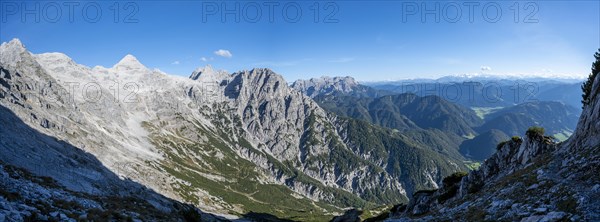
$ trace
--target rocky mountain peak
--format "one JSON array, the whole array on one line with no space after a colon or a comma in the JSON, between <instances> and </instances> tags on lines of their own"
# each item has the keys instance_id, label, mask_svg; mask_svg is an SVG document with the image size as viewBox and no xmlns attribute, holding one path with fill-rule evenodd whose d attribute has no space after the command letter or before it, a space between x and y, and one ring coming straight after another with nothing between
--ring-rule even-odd
<instances>
[{"instance_id":1,"label":"rocky mountain peak","mask_svg":"<svg viewBox=\"0 0 600 222\"><path fill-rule=\"evenodd\" d=\"M23 53L27 53L27 51L25 47L21 42L20 40L15 38L9 42L5 42L0 45L0 55L2 55L0 58L0 63L7 65L14 65L17 63L16 62L20 61L21 57L20 55Z\"/></svg>"},{"instance_id":2,"label":"rocky mountain peak","mask_svg":"<svg viewBox=\"0 0 600 222\"><path fill-rule=\"evenodd\" d=\"M21 48L25 49L25 47L19 39L15 38L11 40L12 41L2 43L2 46L8 47L12 47Z\"/></svg>"},{"instance_id":3,"label":"rocky mountain peak","mask_svg":"<svg viewBox=\"0 0 600 222\"><path fill-rule=\"evenodd\" d=\"M189 78L193 80L197 80L201 75L210 75L214 73L214 70L210 64L207 65L203 67L200 67L196 68L189 77Z\"/></svg>"},{"instance_id":4,"label":"rocky mountain peak","mask_svg":"<svg viewBox=\"0 0 600 222\"><path fill-rule=\"evenodd\" d=\"M311 97L313 97L319 94L325 94L333 92L339 92L348 93L360 90L360 85L354 78L349 76L343 77L332 77L325 76L318 78L312 78L308 80L298 80L293 83L291 87L302 92Z\"/></svg>"},{"instance_id":5,"label":"rocky mountain peak","mask_svg":"<svg viewBox=\"0 0 600 222\"><path fill-rule=\"evenodd\" d=\"M130 54L127 54L126 56L122 58L119 62L112 67L113 70L117 72L122 72L130 74L135 73L142 73L149 72L148 68L143 65L137 58Z\"/></svg>"},{"instance_id":6,"label":"rocky mountain peak","mask_svg":"<svg viewBox=\"0 0 600 222\"><path fill-rule=\"evenodd\" d=\"M283 77L272 70L268 68L254 68L248 72L249 76L252 77L256 78L257 77L266 77L271 78L277 81L285 81Z\"/></svg>"},{"instance_id":7,"label":"rocky mountain peak","mask_svg":"<svg viewBox=\"0 0 600 222\"><path fill-rule=\"evenodd\" d=\"M211 65L205 65L207 66L197 68L197 69L193 71L191 75L190 74L189 79L201 82L208 83L220 83L225 80L227 80L230 78L230 74L223 70L214 69Z\"/></svg>"},{"instance_id":8,"label":"rocky mountain peak","mask_svg":"<svg viewBox=\"0 0 600 222\"><path fill-rule=\"evenodd\" d=\"M245 100L254 99L265 99L283 95L292 90L290 90L282 76L267 68L254 68L254 69L237 72L231 74L231 79L226 90L228 95L232 96L233 95L239 93L236 97L241 96L239 99Z\"/></svg>"}]
</instances>

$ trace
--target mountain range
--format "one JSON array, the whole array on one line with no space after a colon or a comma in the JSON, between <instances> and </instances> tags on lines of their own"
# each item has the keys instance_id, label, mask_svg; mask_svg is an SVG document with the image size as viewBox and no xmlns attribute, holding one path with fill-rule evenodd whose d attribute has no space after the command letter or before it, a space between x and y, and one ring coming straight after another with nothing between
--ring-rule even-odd
<instances>
[{"instance_id":1,"label":"mountain range","mask_svg":"<svg viewBox=\"0 0 600 222\"><path fill-rule=\"evenodd\" d=\"M394 94L389 91L378 90L369 86L359 84L351 77L343 77L333 78L325 77L320 80L312 79L307 82L320 82L320 84L307 84L305 79L293 82L292 87L312 97L324 109L339 115L367 121L377 125L398 130L416 137L423 135L428 138L437 138L426 145L433 147L444 147L452 153L458 151L465 157L478 161L483 161L495 152L496 145L510 136L519 135L532 126L542 126L558 140L564 140L572 134L578 120L580 110L564 103L559 98L551 97L558 101L534 101L491 108L463 106L459 103L453 103L439 96L433 95L421 96L411 93Z\"/></svg>"},{"instance_id":2,"label":"mountain range","mask_svg":"<svg viewBox=\"0 0 600 222\"><path fill-rule=\"evenodd\" d=\"M364 207L408 201L408 194L418 189L435 188L443 177L455 171L467 169L459 155L447 156L445 151L430 147L422 141L367 122L338 116L327 112L309 97L289 87L281 76L268 69L254 69L230 74L207 67L197 70L188 78L173 76L147 68L131 55L126 56L111 68L82 66L62 53L31 54L17 39L0 45L2 81L0 104L34 131L95 157L101 165L122 179L130 180L174 200L187 203L212 213L241 217L250 212L268 213L280 217L306 220L315 217L329 217L345 207ZM26 146L19 143L27 132L16 128L4 128L14 133L6 134L2 144L2 161L9 165L32 170L33 174L54 178L67 189L85 193L106 189L102 174L91 170L92 179L80 179L69 171L49 170L34 159L30 158L33 154L43 157L59 156L68 162L77 162L78 156L51 155L53 149L44 149L44 140ZM73 184L61 178L70 176L81 182ZM32 148L28 153L20 150L23 146Z\"/></svg>"},{"instance_id":3,"label":"mountain range","mask_svg":"<svg viewBox=\"0 0 600 222\"><path fill-rule=\"evenodd\" d=\"M257 68L230 73L207 66L194 70L189 77L174 76L145 66L132 55L127 55L112 67L85 67L62 53L33 54L17 39L0 45L0 159L2 180L0 214L9 220L60 220L101 219L164 220L167 214L169 219L181 221L218 221L231 219L317 221L328 220L350 208L370 209L375 214L381 206L411 203L422 196L418 191L448 189L447 176L470 169L469 162L498 157L496 144L523 132L533 125L545 127L547 132L565 139L573 133L578 138L583 136L581 119L593 115L587 110L580 118L578 110L562 102L538 101L517 103L499 103L503 106L470 106L435 95L422 95L363 85L349 77L329 77L300 80L288 85L282 76L269 69ZM488 159L482 166L493 167ZM561 138L550 138L552 144Z\"/></svg>"}]
</instances>

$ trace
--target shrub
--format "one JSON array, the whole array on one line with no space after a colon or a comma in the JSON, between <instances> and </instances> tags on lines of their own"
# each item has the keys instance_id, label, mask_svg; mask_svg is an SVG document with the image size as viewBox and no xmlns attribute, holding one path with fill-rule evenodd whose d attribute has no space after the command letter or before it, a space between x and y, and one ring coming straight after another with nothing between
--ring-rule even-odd
<instances>
[{"instance_id":1,"label":"shrub","mask_svg":"<svg viewBox=\"0 0 600 222\"><path fill-rule=\"evenodd\" d=\"M518 143L522 142L522 139L518 136L513 136L511 139L512 141Z\"/></svg>"},{"instance_id":2,"label":"shrub","mask_svg":"<svg viewBox=\"0 0 600 222\"><path fill-rule=\"evenodd\" d=\"M443 182L444 186L448 187L457 183L461 181L462 177L463 177L469 174L466 172L456 172L447 177L443 179Z\"/></svg>"},{"instance_id":3,"label":"shrub","mask_svg":"<svg viewBox=\"0 0 600 222\"><path fill-rule=\"evenodd\" d=\"M542 137L544 135L545 131L546 130L542 127L535 126L531 127L527 130L526 135L530 137Z\"/></svg>"},{"instance_id":4,"label":"shrub","mask_svg":"<svg viewBox=\"0 0 600 222\"><path fill-rule=\"evenodd\" d=\"M499 143L496 148L498 149L496 150L499 150L509 141L503 141Z\"/></svg>"},{"instance_id":5,"label":"shrub","mask_svg":"<svg viewBox=\"0 0 600 222\"><path fill-rule=\"evenodd\" d=\"M447 200L453 197L457 194L459 187L455 185L452 185L452 186L439 196L438 197L437 199L439 203L443 203Z\"/></svg>"},{"instance_id":6,"label":"shrub","mask_svg":"<svg viewBox=\"0 0 600 222\"><path fill-rule=\"evenodd\" d=\"M600 71L600 48L594 55L595 59L596 59L594 63L593 61L591 73L589 75L587 81L583 83L581 87L582 89L582 108L589 104L591 98L590 97L592 92L591 92L594 80Z\"/></svg>"},{"instance_id":7,"label":"shrub","mask_svg":"<svg viewBox=\"0 0 600 222\"><path fill-rule=\"evenodd\" d=\"M444 203L447 200L453 197L457 194L459 188L458 184L462 179L463 177L468 175L468 173L466 172L456 172L447 177L443 179L444 188L444 192L439 195L437 199L440 203Z\"/></svg>"}]
</instances>

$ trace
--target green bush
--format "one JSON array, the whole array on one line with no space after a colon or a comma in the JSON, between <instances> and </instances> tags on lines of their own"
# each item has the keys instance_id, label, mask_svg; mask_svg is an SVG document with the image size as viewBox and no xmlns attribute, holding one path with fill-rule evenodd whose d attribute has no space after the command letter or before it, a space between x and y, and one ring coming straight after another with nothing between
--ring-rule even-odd
<instances>
[{"instance_id":1,"label":"green bush","mask_svg":"<svg viewBox=\"0 0 600 222\"><path fill-rule=\"evenodd\" d=\"M530 137L540 137L544 135L545 131L546 130L542 127L536 126L532 126L534 127L531 127L527 130L526 135Z\"/></svg>"},{"instance_id":2,"label":"green bush","mask_svg":"<svg viewBox=\"0 0 600 222\"><path fill-rule=\"evenodd\" d=\"M466 172L456 172L447 177L443 179L444 188L444 192L440 194L437 199L438 199L438 202L443 203L447 200L453 197L457 194L459 188L458 184L462 179L464 177L468 175L468 173Z\"/></svg>"},{"instance_id":3,"label":"green bush","mask_svg":"<svg viewBox=\"0 0 600 222\"><path fill-rule=\"evenodd\" d=\"M596 59L594 63L593 61L591 73L589 75L587 81L583 83L581 87L583 92L582 93L582 108L584 108L590 101L591 92L594 80L600 71L600 48L594 55L595 59Z\"/></svg>"},{"instance_id":4,"label":"green bush","mask_svg":"<svg viewBox=\"0 0 600 222\"><path fill-rule=\"evenodd\" d=\"M447 177L443 179L443 182L444 186L448 187L453 185L461 181L462 177L463 177L469 174L466 172L456 172Z\"/></svg>"},{"instance_id":5,"label":"green bush","mask_svg":"<svg viewBox=\"0 0 600 222\"><path fill-rule=\"evenodd\" d=\"M446 190L447 191L443 193L437 198L439 203L443 203L447 200L455 196L456 196L457 193L459 188L457 185L452 185L451 187Z\"/></svg>"},{"instance_id":6,"label":"green bush","mask_svg":"<svg viewBox=\"0 0 600 222\"><path fill-rule=\"evenodd\" d=\"M496 150L499 150L509 141L503 141L499 143L496 148L498 149Z\"/></svg>"},{"instance_id":7,"label":"green bush","mask_svg":"<svg viewBox=\"0 0 600 222\"><path fill-rule=\"evenodd\" d=\"M522 139L518 136L513 136L511 139L512 141L518 143L522 142Z\"/></svg>"}]
</instances>

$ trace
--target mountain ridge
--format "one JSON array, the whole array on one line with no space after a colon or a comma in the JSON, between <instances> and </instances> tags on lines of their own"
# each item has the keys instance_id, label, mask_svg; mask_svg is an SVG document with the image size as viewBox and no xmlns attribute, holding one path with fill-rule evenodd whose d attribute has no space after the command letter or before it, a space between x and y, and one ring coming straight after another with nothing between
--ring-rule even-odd
<instances>
[{"instance_id":1,"label":"mountain ridge","mask_svg":"<svg viewBox=\"0 0 600 222\"><path fill-rule=\"evenodd\" d=\"M305 218L309 220L337 213L343 207L407 201L407 191L436 186L443 176L465 167L460 159L444 157L441 153L387 129L381 129L368 123L340 118L323 110L311 98L288 86L282 76L268 69L259 68L227 74L206 75L200 74L197 79L170 76L156 70L142 69L136 65L123 70L99 67L90 68L46 55L33 55L14 42L1 47L2 80L0 104L15 112L17 116L33 127L52 137L67 141L97 157L110 170L151 188L173 199L192 204L205 211L222 214L242 216L249 211L270 213L280 216ZM407 153L406 157L423 164L401 165L403 156L390 156L390 152ZM282 215L280 210L299 206L303 209L291 215ZM350 129L370 130L386 140L382 140ZM266 192L275 192L278 198L269 198ZM21 166L27 168L35 167L33 162ZM283 199L296 200L289 202L272 202ZM131 57L125 63L136 64ZM417 167L407 172L403 167ZM377 152L380 158L371 158ZM122 163L129 167L119 167Z\"/></svg>"}]
</instances>

